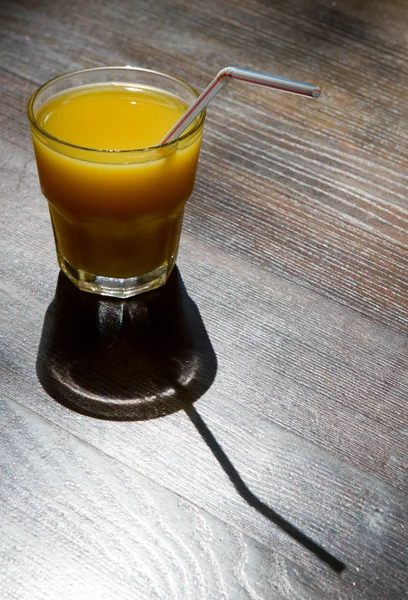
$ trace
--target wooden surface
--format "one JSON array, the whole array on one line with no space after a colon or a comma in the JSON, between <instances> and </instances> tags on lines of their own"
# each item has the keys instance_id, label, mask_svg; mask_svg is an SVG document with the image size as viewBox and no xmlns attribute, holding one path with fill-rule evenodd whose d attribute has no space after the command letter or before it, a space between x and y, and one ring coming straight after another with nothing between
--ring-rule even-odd
<instances>
[{"instance_id":1,"label":"wooden surface","mask_svg":"<svg viewBox=\"0 0 408 600\"><path fill-rule=\"evenodd\" d=\"M0 585L2 600L135 599L396 599L406 598L408 586L408 477L408 346L407 59L408 5L402 0L210 0L206 2L127 0L120 1L2 0L0 7L0 80L2 96L0 160L1 228ZM186 212L177 271L164 290L121 303L78 293L58 271L46 203L40 193L25 109L29 97L39 84L61 73L83 66L130 64L171 72L202 90L221 67L231 64L321 85L324 93L317 102L232 83L210 105L195 191Z\"/></svg>"}]
</instances>

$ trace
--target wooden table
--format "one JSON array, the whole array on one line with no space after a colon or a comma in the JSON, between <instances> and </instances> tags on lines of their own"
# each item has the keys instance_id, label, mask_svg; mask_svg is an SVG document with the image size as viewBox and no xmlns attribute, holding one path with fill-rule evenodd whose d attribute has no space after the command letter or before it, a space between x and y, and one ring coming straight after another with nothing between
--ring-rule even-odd
<instances>
[{"instance_id":1,"label":"wooden table","mask_svg":"<svg viewBox=\"0 0 408 600\"><path fill-rule=\"evenodd\" d=\"M209 0L205 2L133 0L2 0L1 7L1 278L0 593L2 600L129 599L403 599L407 590L407 395L408 388L407 223L407 47L408 5L402 0ZM121 303L80 293L58 272L46 203L40 192L25 110L28 98L38 85L61 73L85 66L133 64L176 74L202 90L219 69L229 64L322 85L323 95L316 101L233 83L209 107L195 191L186 213L177 271L164 290Z\"/></svg>"}]
</instances>

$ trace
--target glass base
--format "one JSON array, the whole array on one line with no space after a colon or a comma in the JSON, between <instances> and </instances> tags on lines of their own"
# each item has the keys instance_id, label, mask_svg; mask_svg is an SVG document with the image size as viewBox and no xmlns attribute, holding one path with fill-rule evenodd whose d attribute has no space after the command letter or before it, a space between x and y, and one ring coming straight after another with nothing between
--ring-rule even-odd
<instances>
[{"instance_id":1,"label":"glass base","mask_svg":"<svg viewBox=\"0 0 408 600\"><path fill-rule=\"evenodd\" d=\"M167 281L174 267L176 260L175 256L151 272L137 276L128 278L113 278L91 274L81 270L76 270L62 255L58 255L58 259L59 265L62 271L70 280L77 287L82 291L121 299L125 299L163 286Z\"/></svg>"}]
</instances>

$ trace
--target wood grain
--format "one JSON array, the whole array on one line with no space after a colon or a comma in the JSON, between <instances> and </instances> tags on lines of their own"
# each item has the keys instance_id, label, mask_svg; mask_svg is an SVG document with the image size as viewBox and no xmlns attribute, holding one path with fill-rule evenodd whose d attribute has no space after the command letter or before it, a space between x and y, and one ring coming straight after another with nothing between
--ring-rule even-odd
<instances>
[{"instance_id":1,"label":"wood grain","mask_svg":"<svg viewBox=\"0 0 408 600\"><path fill-rule=\"evenodd\" d=\"M97 64L119 62L143 64L163 68L171 64L171 55L176 56L181 75L202 86L221 65L213 59L216 48L227 60L269 72L283 55L280 73L306 79L320 77L324 93L319 102L308 102L286 95L275 95L246 86L231 86L211 107L196 195L202 236L211 237L213 243L250 257L253 263L266 265L278 274L296 280L369 315L407 330L407 264L406 148L403 131L407 113L404 90L408 72L403 59L404 39L401 30L394 30L392 44L383 44L388 30L382 23L382 16L395 19L397 4L385 9L382 2L369 10L349 4L335 8L312 2L294 2L291 10L279 3L270 6L244 7L227 3L200 4L190 16L183 3L162 3L136 19L132 2L101 8L107 40L98 39L89 15L94 7L92 3L81 9L78 5L62 10L61 20L54 22L46 1L34 10L22 10L13 3L6 3L6 16L18 31L26 25L29 36L7 36L5 43L5 67L13 74L6 100L11 101L12 116L25 105L27 95L16 104L16 89L21 90L20 72L38 83L63 70L94 64L94 55L72 62L73 46L81 43L80 35L92 34L85 50L101 50ZM24 56L31 55L30 46L39 35L38 26L45 15L53 35L46 36L47 60L58 56L57 64L28 65ZM193 44L201 51L187 75L184 64ZM244 235L237 234L244 218L250 223L264 221L267 227L246 229ZM166 28L151 24L150 20L166 14ZM22 132L11 126L10 137L15 140ZM377 92L380 64L382 77L381 97ZM149 39L137 35L150 26ZM280 29L277 41L272 34L274 26ZM69 35L60 32L69 22ZM248 62L248 56L257 57L258 63ZM69 65L59 62L71 57ZM25 78L23 88L31 90ZM148 9L142 1L139 10Z\"/></svg>"},{"instance_id":2,"label":"wood grain","mask_svg":"<svg viewBox=\"0 0 408 600\"><path fill-rule=\"evenodd\" d=\"M0 581L3 599L91 598L95 599L126 598L201 599L231 597L241 600L257 597L280 598L297 598L296 590L319 590L319 586L314 586L302 569L158 485L98 452L68 433L15 404L1 405L1 463L0 505L2 518L0 526Z\"/></svg>"},{"instance_id":3,"label":"wood grain","mask_svg":"<svg viewBox=\"0 0 408 600\"><path fill-rule=\"evenodd\" d=\"M356 597L394 597L404 582L405 515L408 507L406 497L374 477L368 476L309 444L297 436L284 431L262 413L238 404L233 399L217 393L217 379L209 391L195 405L200 416L247 488L256 498L347 566L340 580L309 550L284 532L236 491L237 480L231 481L223 463L219 462L220 453L218 447L208 443L187 416L177 413L160 420L120 423L90 420L60 407L44 395L39 385L32 386L37 348L35 337L27 345L28 335L21 333L26 349L10 348L8 355L19 356L12 367L19 375L19 388L17 392L12 376L4 388L6 396L24 404L115 458L242 531L246 534L318 575L323 589L344 598L353 597L353 587L356 586ZM23 375L24 364L29 364L32 375ZM382 573L381 580L375 578L379 569ZM14 300L18 306L19 293Z\"/></svg>"},{"instance_id":4,"label":"wood grain","mask_svg":"<svg viewBox=\"0 0 408 600\"><path fill-rule=\"evenodd\" d=\"M4 0L0 5L0 65L2 98L0 152L1 433L0 552L2 598L140 598L369 599L400 600L407 591L408 435L408 235L406 122L408 118L406 40L408 6L399 0L257 0L159 1ZM186 211L177 275L164 292L119 304L78 294L58 273L46 204L40 193L25 111L29 95L45 80L71 69L104 64L136 64L177 74L201 90L221 67L231 64L320 84L324 93L317 102L237 84L228 86L209 108L195 191Z\"/></svg>"}]
</instances>

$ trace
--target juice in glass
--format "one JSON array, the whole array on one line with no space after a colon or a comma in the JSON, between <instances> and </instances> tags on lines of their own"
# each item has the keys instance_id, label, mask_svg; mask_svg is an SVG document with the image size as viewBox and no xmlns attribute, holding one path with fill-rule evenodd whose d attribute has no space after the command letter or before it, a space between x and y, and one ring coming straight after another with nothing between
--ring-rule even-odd
<instances>
[{"instance_id":1,"label":"juice in glass","mask_svg":"<svg viewBox=\"0 0 408 600\"><path fill-rule=\"evenodd\" d=\"M57 78L38 90L29 103L29 114L41 188L49 204L60 268L80 289L122 298L164 285L175 263L185 203L193 191L205 114L200 115L188 130L175 142L159 147L159 142L198 95L187 84L170 76L140 69L113 67L81 71Z\"/></svg>"}]
</instances>

